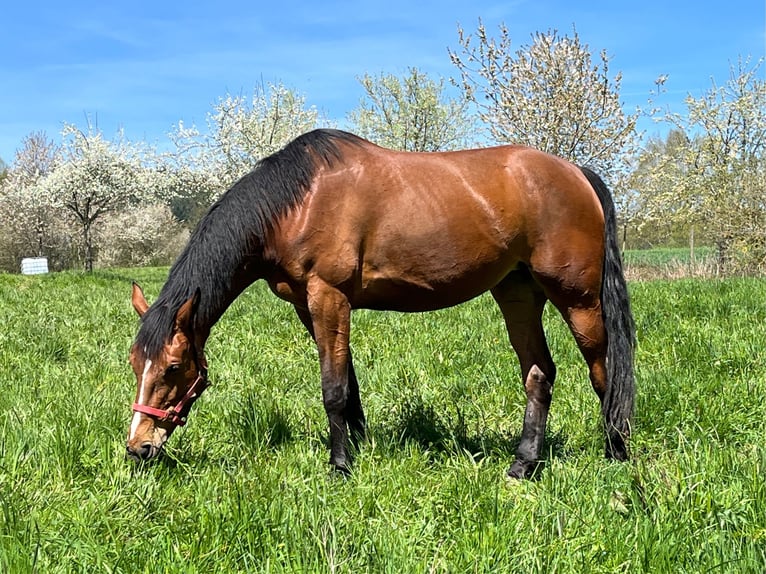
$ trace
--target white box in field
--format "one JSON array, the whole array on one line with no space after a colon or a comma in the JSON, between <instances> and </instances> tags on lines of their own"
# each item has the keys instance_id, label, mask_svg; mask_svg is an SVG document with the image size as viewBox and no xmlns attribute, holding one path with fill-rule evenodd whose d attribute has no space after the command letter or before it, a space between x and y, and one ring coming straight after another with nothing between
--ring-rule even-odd
<instances>
[{"instance_id":1,"label":"white box in field","mask_svg":"<svg viewBox=\"0 0 766 574\"><path fill-rule=\"evenodd\" d=\"M37 257L35 258L23 258L21 264L21 273L25 275L42 274L48 273L48 262L46 257Z\"/></svg>"}]
</instances>

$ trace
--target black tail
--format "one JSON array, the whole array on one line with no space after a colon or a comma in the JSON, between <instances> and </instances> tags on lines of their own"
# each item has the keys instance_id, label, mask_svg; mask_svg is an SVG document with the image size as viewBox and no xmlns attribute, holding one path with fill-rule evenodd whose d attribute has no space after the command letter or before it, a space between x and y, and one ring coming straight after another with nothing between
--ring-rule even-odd
<instances>
[{"instance_id":1,"label":"black tail","mask_svg":"<svg viewBox=\"0 0 766 574\"><path fill-rule=\"evenodd\" d=\"M600 177L588 168L580 167L582 171L597 194L603 209L605 221L605 246L601 296L602 312L606 330L608 343L606 364L608 379L606 393L602 403L602 408L607 436L607 456L622 460L627 459L627 451L625 443L630 434L630 419L632 415L635 391L633 366L635 342L635 325L631 310L627 286L622 267L614 203L609 190Z\"/></svg>"}]
</instances>

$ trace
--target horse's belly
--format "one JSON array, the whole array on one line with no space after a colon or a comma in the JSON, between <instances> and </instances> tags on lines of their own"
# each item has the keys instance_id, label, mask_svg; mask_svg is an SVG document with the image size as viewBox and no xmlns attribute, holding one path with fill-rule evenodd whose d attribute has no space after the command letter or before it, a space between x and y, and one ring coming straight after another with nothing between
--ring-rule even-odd
<instances>
[{"instance_id":1,"label":"horse's belly","mask_svg":"<svg viewBox=\"0 0 766 574\"><path fill-rule=\"evenodd\" d=\"M352 302L353 307L383 310L391 310L409 312L428 311L453 306L471 299L485 292L493 287L516 266L517 261L498 261L491 265L484 265L474 268L463 268L455 266L441 268L425 274L426 268L408 272L399 268L397 273L368 271L362 275L361 285Z\"/></svg>"}]
</instances>

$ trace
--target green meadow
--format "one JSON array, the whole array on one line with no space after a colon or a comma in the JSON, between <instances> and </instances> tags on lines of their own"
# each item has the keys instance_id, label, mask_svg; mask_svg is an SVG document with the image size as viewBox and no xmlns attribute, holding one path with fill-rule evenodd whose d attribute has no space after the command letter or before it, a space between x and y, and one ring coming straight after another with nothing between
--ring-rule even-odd
<instances>
[{"instance_id":1,"label":"green meadow","mask_svg":"<svg viewBox=\"0 0 766 574\"><path fill-rule=\"evenodd\" d=\"M136 384L126 358L139 321L129 301L131 280L140 281L151 303L161 288L167 268L30 276L0 275L0 573L181 573L242 572L359 573L586 572L763 573L766 569L766 283L763 279L632 281L630 287L637 327L637 398L631 461L622 464L605 460L598 404L572 338L554 309L546 309L546 328L558 372L547 436L545 466L536 481L510 482L504 478L520 434L525 400L516 359L507 342L500 313L488 295L447 311L413 315L359 311L353 317L352 347L369 425L369 438L357 454L352 475L341 479L328 470L327 421L322 407L317 353L289 305L275 298L263 284L256 284L237 300L214 329L207 348L212 386L195 405L187 424L172 435L162 461L138 466L123 456Z\"/></svg>"}]
</instances>

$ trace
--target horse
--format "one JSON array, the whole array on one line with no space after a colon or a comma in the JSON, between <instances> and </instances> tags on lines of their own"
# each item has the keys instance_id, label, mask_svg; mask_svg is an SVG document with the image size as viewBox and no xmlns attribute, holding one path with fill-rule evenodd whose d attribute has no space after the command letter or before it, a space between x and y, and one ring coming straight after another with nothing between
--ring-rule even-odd
<instances>
[{"instance_id":1,"label":"horse","mask_svg":"<svg viewBox=\"0 0 766 574\"><path fill-rule=\"evenodd\" d=\"M540 318L549 300L564 318L589 369L589 379L600 402L607 458L626 461L634 396L635 328L619 250L614 202L603 180L589 169L529 147L510 145L458 151L418 153L388 150L344 131L321 129L301 135L274 154L262 159L210 207L175 262L154 304L148 304L140 287L133 283L131 300L141 322L129 356L137 384L126 454L137 461L157 458L174 429L185 423L192 405L208 385L205 345L212 328L232 302L252 283L263 278L276 296L290 303L318 349L323 404L329 423L331 468L346 474L351 469L351 448L365 438L366 422L349 344L350 318L353 309L423 312L457 305L489 291L501 310L511 345L518 357L527 400L520 439L508 477L529 479L539 466L556 372Z\"/></svg>"}]
</instances>

